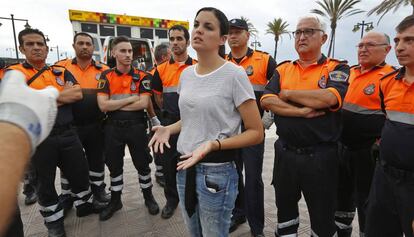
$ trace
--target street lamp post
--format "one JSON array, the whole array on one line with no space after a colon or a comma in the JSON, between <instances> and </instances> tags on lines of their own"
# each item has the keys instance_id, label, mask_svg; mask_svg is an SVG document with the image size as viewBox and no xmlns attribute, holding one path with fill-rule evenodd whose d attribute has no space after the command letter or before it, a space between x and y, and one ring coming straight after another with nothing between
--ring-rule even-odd
<instances>
[{"instance_id":1,"label":"street lamp post","mask_svg":"<svg viewBox=\"0 0 414 237\"><path fill-rule=\"evenodd\" d=\"M354 25L354 27L352 31L355 32L359 31L361 28L361 38L363 37L364 31L364 27L366 27L365 30L367 32L373 29L374 28L373 26L373 22L368 22L362 21L360 24L358 21L358 23Z\"/></svg>"},{"instance_id":2,"label":"street lamp post","mask_svg":"<svg viewBox=\"0 0 414 237\"><path fill-rule=\"evenodd\" d=\"M59 50L59 49L58 45L54 47L50 47L50 51L53 51L53 48L55 48L57 53L57 60L60 61Z\"/></svg>"},{"instance_id":3,"label":"street lamp post","mask_svg":"<svg viewBox=\"0 0 414 237\"><path fill-rule=\"evenodd\" d=\"M14 39L15 49L16 53L16 57L17 61L19 59L17 43L15 27L14 21L26 21L25 28L30 28L30 26L27 19L22 19L14 18L14 14L11 14L11 18L4 17L0 17L0 19L9 20L13 21L12 22L13 33Z\"/></svg>"},{"instance_id":4,"label":"street lamp post","mask_svg":"<svg viewBox=\"0 0 414 237\"><path fill-rule=\"evenodd\" d=\"M252 43L251 41L251 46L254 47L255 51L256 49L256 47L261 47L261 42L257 41L256 36L255 39Z\"/></svg>"}]
</instances>

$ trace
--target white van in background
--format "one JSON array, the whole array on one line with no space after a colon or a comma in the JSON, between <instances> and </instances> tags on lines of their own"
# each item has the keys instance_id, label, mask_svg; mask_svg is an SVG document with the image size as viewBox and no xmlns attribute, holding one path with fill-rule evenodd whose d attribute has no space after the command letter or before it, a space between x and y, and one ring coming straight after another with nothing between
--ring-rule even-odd
<instances>
[{"instance_id":1,"label":"white van in background","mask_svg":"<svg viewBox=\"0 0 414 237\"><path fill-rule=\"evenodd\" d=\"M152 47L150 39L134 38L129 38L133 49L133 66L142 70L146 71L150 71L154 66L154 59ZM90 34L94 40L95 49L93 55L94 59L108 65L110 67L115 67L115 62L111 54L111 46L112 40L116 37L112 36L105 37L103 43L97 35Z\"/></svg>"}]
</instances>

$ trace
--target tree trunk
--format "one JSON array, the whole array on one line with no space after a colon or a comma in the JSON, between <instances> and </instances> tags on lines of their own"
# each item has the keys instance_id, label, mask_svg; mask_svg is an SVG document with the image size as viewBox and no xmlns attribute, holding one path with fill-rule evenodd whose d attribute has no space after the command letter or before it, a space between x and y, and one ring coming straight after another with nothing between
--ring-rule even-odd
<instances>
[{"instance_id":1,"label":"tree trunk","mask_svg":"<svg viewBox=\"0 0 414 237\"><path fill-rule=\"evenodd\" d=\"M414 0L412 0L411 3L413 10L412 15L414 15Z\"/></svg>"},{"instance_id":2,"label":"tree trunk","mask_svg":"<svg viewBox=\"0 0 414 237\"><path fill-rule=\"evenodd\" d=\"M331 29L331 32L329 41L329 45L327 57L330 57L332 48L333 41L334 29Z\"/></svg>"},{"instance_id":3,"label":"tree trunk","mask_svg":"<svg viewBox=\"0 0 414 237\"><path fill-rule=\"evenodd\" d=\"M277 50L279 37L275 37L275 45L274 56L274 60L276 60Z\"/></svg>"}]
</instances>

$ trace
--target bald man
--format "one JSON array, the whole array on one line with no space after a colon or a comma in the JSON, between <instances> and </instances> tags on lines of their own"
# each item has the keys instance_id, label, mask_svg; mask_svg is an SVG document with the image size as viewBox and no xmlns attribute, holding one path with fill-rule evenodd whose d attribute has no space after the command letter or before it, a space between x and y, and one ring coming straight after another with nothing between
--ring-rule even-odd
<instances>
[{"instance_id":1,"label":"bald man","mask_svg":"<svg viewBox=\"0 0 414 237\"><path fill-rule=\"evenodd\" d=\"M359 229L362 237L365 224L365 215L364 206L368 197L369 191L377 157L373 149L376 143L380 138L382 128L385 120L385 116L381 109L379 90L379 80L385 75L395 70L393 67L385 63L385 59L391 48L389 37L383 33L373 32L368 32L361 40L357 46L358 65L351 67L349 81L350 84L345 98L342 110L343 118L343 130L340 141L342 145L340 161L338 193L338 206L335 216L335 220L338 236L351 236L352 230L352 224L356 207L358 211Z\"/></svg>"}]
</instances>

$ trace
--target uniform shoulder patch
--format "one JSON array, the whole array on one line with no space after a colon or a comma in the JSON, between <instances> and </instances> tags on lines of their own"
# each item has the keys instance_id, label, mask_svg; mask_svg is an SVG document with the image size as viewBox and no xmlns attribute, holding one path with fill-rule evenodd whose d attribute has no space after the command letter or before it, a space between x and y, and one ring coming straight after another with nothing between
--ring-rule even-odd
<instances>
[{"instance_id":1,"label":"uniform shoulder patch","mask_svg":"<svg viewBox=\"0 0 414 237\"><path fill-rule=\"evenodd\" d=\"M344 73L346 72L338 71L331 71L333 72L329 72L329 76L330 80L338 82L343 82L347 81L348 77L348 74Z\"/></svg>"},{"instance_id":2,"label":"uniform shoulder patch","mask_svg":"<svg viewBox=\"0 0 414 237\"><path fill-rule=\"evenodd\" d=\"M151 90L151 80L150 80L146 78L144 78L141 82L141 83L146 90Z\"/></svg>"}]
</instances>

